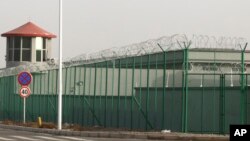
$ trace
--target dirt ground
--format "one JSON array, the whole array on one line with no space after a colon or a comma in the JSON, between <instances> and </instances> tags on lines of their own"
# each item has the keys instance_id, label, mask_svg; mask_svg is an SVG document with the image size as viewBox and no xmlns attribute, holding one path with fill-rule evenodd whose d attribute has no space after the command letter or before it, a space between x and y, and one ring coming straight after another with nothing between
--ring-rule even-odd
<instances>
[{"instance_id":1,"label":"dirt ground","mask_svg":"<svg viewBox=\"0 0 250 141\"><path fill-rule=\"evenodd\" d=\"M88 127L84 127L79 125L67 124L68 123L62 125L63 130L64 129L66 129L74 131L132 131L128 129L116 128L106 128L99 126ZM56 129L57 127L58 126L54 123L48 122L42 122L42 126L40 127L39 127L37 122L27 122L25 123L21 122L17 122L10 120L5 120L1 122L3 123L1 124L10 125L15 125L29 127L37 128L41 128ZM143 132L142 130L138 130L136 131Z\"/></svg>"}]
</instances>

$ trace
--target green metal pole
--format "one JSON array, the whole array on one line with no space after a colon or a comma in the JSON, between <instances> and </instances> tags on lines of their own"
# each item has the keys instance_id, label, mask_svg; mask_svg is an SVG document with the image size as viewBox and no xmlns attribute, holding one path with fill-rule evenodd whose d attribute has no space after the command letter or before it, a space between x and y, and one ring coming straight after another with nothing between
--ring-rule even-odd
<instances>
[{"instance_id":1,"label":"green metal pole","mask_svg":"<svg viewBox=\"0 0 250 141\"><path fill-rule=\"evenodd\" d=\"M105 78L106 76L105 81L105 106L104 121L104 127L107 127L107 100L108 86L108 61L106 61L106 74Z\"/></svg>"},{"instance_id":2,"label":"green metal pole","mask_svg":"<svg viewBox=\"0 0 250 141\"><path fill-rule=\"evenodd\" d=\"M226 123L225 118L225 75L223 75L223 132L225 135L225 121Z\"/></svg>"},{"instance_id":3,"label":"green metal pole","mask_svg":"<svg viewBox=\"0 0 250 141\"><path fill-rule=\"evenodd\" d=\"M139 82L140 80L139 85L139 103L141 106L142 101L141 103L142 95L142 67L143 63L142 60L142 56L140 56L140 78ZM140 128L141 122L141 117L139 113L138 125Z\"/></svg>"},{"instance_id":4,"label":"green metal pole","mask_svg":"<svg viewBox=\"0 0 250 141\"><path fill-rule=\"evenodd\" d=\"M51 85L52 89L51 92L52 90L52 94L49 100L50 100L50 102L51 105L54 103L51 102L52 100L51 99L53 98L55 94L54 89L54 82L55 84L54 79L54 71L53 69L51 74L52 78L52 81L51 79L52 83ZM51 110L49 114L51 119L49 120L53 121L54 117L54 114ZM53 106L49 106L50 107L51 107ZM57 83L57 82L56 81L56 83ZM51 109L52 108L50 108L50 109Z\"/></svg>"},{"instance_id":5,"label":"green metal pole","mask_svg":"<svg viewBox=\"0 0 250 141\"><path fill-rule=\"evenodd\" d=\"M62 109L67 109L66 113L67 117L67 119L68 123L72 123L72 115L70 114L72 114L72 110L71 111L72 106L72 102L73 104L71 97L73 97L72 88L71 83L72 85L72 79L74 79L74 77L72 75L72 71L73 67L69 67L69 71L68 74L69 72L68 76L69 74L68 82L68 86L69 90L68 91L68 95L64 98L67 99L67 104L68 105L64 106L68 108L64 108ZM71 113L69 114L67 113Z\"/></svg>"},{"instance_id":6,"label":"green metal pole","mask_svg":"<svg viewBox=\"0 0 250 141\"><path fill-rule=\"evenodd\" d=\"M164 50L161 46L160 44L157 44L163 53L163 57L164 61L163 59L164 64L163 65L163 85L162 89L163 87L163 91L162 106L162 125L161 129L165 129L165 102L166 88L166 51L164 51Z\"/></svg>"},{"instance_id":7,"label":"green metal pole","mask_svg":"<svg viewBox=\"0 0 250 141\"><path fill-rule=\"evenodd\" d=\"M213 129L213 132L216 132L216 128L214 127L216 127L215 122L216 118L215 109L216 111L215 107L215 103L216 99L215 94L216 81L214 80L216 80L215 69L214 70L213 73L214 71L213 78L214 76L213 81L214 79L213 84L213 93L212 97L213 101L212 107L213 111L213 127L212 125ZM216 57L215 50L213 53L213 60L214 58L213 63L214 69L216 67L216 61L215 63Z\"/></svg>"},{"instance_id":8,"label":"green metal pole","mask_svg":"<svg viewBox=\"0 0 250 141\"><path fill-rule=\"evenodd\" d=\"M42 80L43 90L43 95L42 100L43 98L42 105L42 109L41 107L42 111L42 115L40 115L44 118L42 119L45 119L46 113L46 107L45 109L46 105L45 107L46 99L46 94L47 96L46 89L46 75L45 73Z\"/></svg>"},{"instance_id":9,"label":"green metal pole","mask_svg":"<svg viewBox=\"0 0 250 141\"><path fill-rule=\"evenodd\" d=\"M79 109L82 111L79 111L79 114L77 122L78 123L82 126L83 126L83 123L81 119L84 117L80 117L83 115L83 110L84 106L83 105L82 107L80 102L77 102L80 104L76 105L80 107ZM82 67L79 67L79 83L78 81L79 85L79 90L78 88L79 92L79 95L78 93L79 99L81 99L81 95L82 97L81 92L81 88L82 84L81 86L80 83L83 84L81 80L82 76Z\"/></svg>"},{"instance_id":10,"label":"green metal pole","mask_svg":"<svg viewBox=\"0 0 250 141\"><path fill-rule=\"evenodd\" d=\"M240 97L241 105L241 124L245 124L246 122L246 103L245 84L244 80L245 78L245 55L244 57L245 53L245 50L247 46L247 42L245 46L242 50L241 53L241 67L242 65L241 70L241 99Z\"/></svg>"},{"instance_id":11,"label":"green metal pole","mask_svg":"<svg viewBox=\"0 0 250 141\"><path fill-rule=\"evenodd\" d=\"M126 63L125 78L125 90L124 88L125 92L125 96L124 100L125 98L124 107L124 112L127 113L127 99L128 95L127 96L128 89L127 84L128 86L127 82L128 84L128 59L126 59ZM126 119L128 119L124 117L124 125L128 125L126 123ZM127 114L125 115L127 118Z\"/></svg>"},{"instance_id":12,"label":"green metal pole","mask_svg":"<svg viewBox=\"0 0 250 141\"><path fill-rule=\"evenodd\" d=\"M3 89L2 84L3 86L2 77L0 77L0 104L2 105L3 103L3 95L2 97L3 93L2 91ZM0 119L2 122L3 118L3 107L4 106L0 106Z\"/></svg>"},{"instance_id":13,"label":"green metal pole","mask_svg":"<svg viewBox=\"0 0 250 141\"><path fill-rule=\"evenodd\" d=\"M164 61L163 68L164 66L163 71L163 86L162 89L163 87L163 91L162 106L162 129L165 129L165 108L166 94L166 53L164 50L163 54L164 52L163 56L164 54Z\"/></svg>"},{"instance_id":14,"label":"green metal pole","mask_svg":"<svg viewBox=\"0 0 250 141\"><path fill-rule=\"evenodd\" d=\"M47 84L48 91L46 103L47 107L47 108L46 112L47 110L46 114L46 118L48 123L49 121L49 96L51 95L50 92L50 76L51 70L48 71L48 77L47 82L48 86Z\"/></svg>"},{"instance_id":15,"label":"green metal pole","mask_svg":"<svg viewBox=\"0 0 250 141\"><path fill-rule=\"evenodd\" d=\"M103 116L101 114L101 110L100 109L103 109L102 104L102 87L103 81L102 83L103 71L103 61L100 65L100 71L101 71L100 75L100 79L99 83L100 81L99 85L100 83L99 91L100 89L99 97L99 116Z\"/></svg>"},{"instance_id":16,"label":"green metal pole","mask_svg":"<svg viewBox=\"0 0 250 141\"><path fill-rule=\"evenodd\" d=\"M77 86L76 81L76 74L77 70L76 72L77 69L75 65L74 70L74 84L73 82L74 86L74 90L73 103L73 110L72 108L73 114L73 122L75 125L75 114L79 114L79 111L76 112L74 107L76 107L75 104L76 90L76 84Z\"/></svg>"},{"instance_id":17,"label":"green metal pole","mask_svg":"<svg viewBox=\"0 0 250 141\"><path fill-rule=\"evenodd\" d=\"M172 87L171 102L171 115L172 113L171 120L171 125L170 126L172 130L173 128L173 123L174 125L173 119L175 118L174 115L174 97L175 93L174 95L175 91L175 69L176 65L175 67L176 63L175 65L176 61L176 51L173 51L173 73L172 77L173 75L172 84L173 82Z\"/></svg>"},{"instance_id":18,"label":"green metal pole","mask_svg":"<svg viewBox=\"0 0 250 141\"><path fill-rule=\"evenodd\" d=\"M16 121L17 121L16 118L17 120L16 115L16 106L15 108L16 103L15 98L16 100L15 89L16 91L15 85L15 81L16 83L15 78L16 77L12 76L12 87L13 85L12 90L12 96L13 94L12 98L14 102L13 105L13 117L14 115L13 119ZM1 105L1 101L0 103Z\"/></svg>"},{"instance_id":19,"label":"green metal pole","mask_svg":"<svg viewBox=\"0 0 250 141\"><path fill-rule=\"evenodd\" d=\"M7 109L7 102L6 89L6 84L7 86L6 81L6 77L3 77L3 83L4 81L3 86L4 84L3 89L3 100L4 98L3 103L3 119L5 120L6 119ZM22 113L21 111L20 113Z\"/></svg>"},{"instance_id":20,"label":"green metal pole","mask_svg":"<svg viewBox=\"0 0 250 141\"><path fill-rule=\"evenodd\" d=\"M72 102L73 104L71 97L73 96L72 89L72 85L71 87L72 81L73 78L74 80L74 76L72 79L72 71L73 67L70 67L69 70L69 93L67 97L68 102L67 105L67 113L72 113L72 110L71 109L73 105ZM69 124L70 123L72 123L72 114L67 114Z\"/></svg>"},{"instance_id":21,"label":"green metal pole","mask_svg":"<svg viewBox=\"0 0 250 141\"><path fill-rule=\"evenodd\" d=\"M249 74L246 74L246 82L245 80L246 84L245 86L246 86L245 92L246 94L246 107L247 105L246 110L246 124L249 124L249 118L248 113L249 109L248 111L249 106L247 106L249 103L248 88L249 88L248 82L248 78Z\"/></svg>"},{"instance_id":22,"label":"green metal pole","mask_svg":"<svg viewBox=\"0 0 250 141\"><path fill-rule=\"evenodd\" d=\"M117 128L119 128L119 123L120 121L119 122L120 116L120 112L119 114L120 108L120 85L121 77L120 79L121 75L121 59L119 59L119 63L118 74L118 96L117 111Z\"/></svg>"},{"instance_id":23,"label":"green metal pole","mask_svg":"<svg viewBox=\"0 0 250 141\"><path fill-rule=\"evenodd\" d=\"M149 120L148 117L149 102L149 90L150 92L149 86L150 72L150 53L148 56L148 60L147 63L148 61L147 66L147 89L146 104L146 120L145 124L146 126L146 130L148 130L148 125L147 125Z\"/></svg>"},{"instance_id":24,"label":"green metal pole","mask_svg":"<svg viewBox=\"0 0 250 141\"><path fill-rule=\"evenodd\" d=\"M158 115L157 117L158 113L158 104L157 106L158 102L158 98L157 100L158 96L158 90L157 86L158 78L158 54L156 54L155 65L155 80L154 84L155 83L154 87L155 87L154 102L154 124L155 122L154 126L157 127L156 122L157 124L157 119Z\"/></svg>"},{"instance_id":25,"label":"green metal pole","mask_svg":"<svg viewBox=\"0 0 250 141\"><path fill-rule=\"evenodd\" d=\"M189 65L188 67L189 63L188 65L189 57L189 53L188 49L189 45L185 50L186 50L186 63L185 67L186 65L185 72L186 77L185 75L186 79L185 77L185 97L186 95L185 101L186 99L185 104L186 104L185 109L186 107L185 112L186 110L185 115L185 132L188 132L188 73Z\"/></svg>"},{"instance_id":26,"label":"green metal pole","mask_svg":"<svg viewBox=\"0 0 250 141\"><path fill-rule=\"evenodd\" d=\"M220 79L221 86L220 89L220 121L219 119L220 127L220 134L224 134L225 132L225 75L223 74L221 74Z\"/></svg>"},{"instance_id":27,"label":"green metal pole","mask_svg":"<svg viewBox=\"0 0 250 141\"><path fill-rule=\"evenodd\" d=\"M97 81L96 83L97 79L97 65L95 62L95 72L94 76L95 74L94 81L94 94L93 107L93 113L95 113L95 109L96 97L96 92L97 84L96 86ZM92 120L92 125L95 125L95 121L94 116Z\"/></svg>"},{"instance_id":28,"label":"green metal pole","mask_svg":"<svg viewBox=\"0 0 250 141\"><path fill-rule=\"evenodd\" d=\"M249 118L248 113L249 109L248 111L249 106L247 106L249 103L248 88L249 88L248 82L248 78L249 74L246 74L246 82L245 80L246 84L245 86L246 86L245 92L246 94L246 107L247 105L246 110L246 124L249 124Z\"/></svg>"},{"instance_id":29,"label":"green metal pole","mask_svg":"<svg viewBox=\"0 0 250 141\"><path fill-rule=\"evenodd\" d=\"M40 97L44 97L42 95L42 75L43 77L42 72L41 70L40 75L40 93L38 101L39 99L39 116L38 114L39 117L42 116L41 113L41 102L42 98Z\"/></svg>"},{"instance_id":30,"label":"green metal pole","mask_svg":"<svg viewBox=\"0 0 250 141\"><path fill-rule=\"evenodd\" d=\"M133 104L134 90L134 78L135 64L135 57L133 57L133 62L132 77L132 89L130 90L132 90L131 94L132 92L131 101L131 116L130 114L131 118L130 116L131 125L130 126L132 131L133 127Z\"/></svg>"},{"instance_id":31,"label":"green metal pole","mask_svg":"<svg viewBox=\"0 0 250 141\"><path fill-rule=\"evenodd\" d=\"M68 78L68 69L70 68L65 68L65 81L64 86L65 84L64 88L63 103L62 105L66 105L68 103L67 100L68 100L67 96L67 92ZM63 113L62 111L63 118L61 119L66 119L64 120L68 122L67 118L68 120L67 116L68 117L67 115L68 111L67 113L66 108L68 108L68 106L65 106L65 108L63 108Z\"/></svg>"},{"instance_id":32,"label":"green metal pole","mask_svg":"<svg viewBox=\"0 0 250 141\"><path fill-rule=\"evenodd\" d=\"M219 106L219 132L221 135L223 131L222 130L222 98L223 94L222 89L223 91L222 86L223 88L222 81L223 78L221 73L220 78L220 91Z\"/></svg>"},{"instance_id":33,"label":"green metal pole","mask_svg":"<svg viewBox=\"0 0 250 141\"><path fill-rule=\"evenodd\" d=\"M186 60L186 52L187 51L183 50L183 59L184 57L183 64L184 68L182 69L184 69L182 79L182 132L185 132L185 116L186 112L185 107L186 106L185 101L186 101L185 98L186 100L185 89L185 81L186 77L184 76L186 76L185 72L186 74L185 68L186 70L186 62L185 64Z\"/></svg>"},{"instance_id":34,"label":"green metal pole","mask_svg":"<svg viewBox=\"0 0 250 141\"><path fill-rule=\"evenodd\" d=\"M34 98L31 98L31 102L32 100L31 105L31 120L35 119L34 118L35 112L33 111L37 111L33 109L37 107L38 106L35 106L34 102ZM32 80L33 87L33 91L32 89L33 94L37 92L34 90L38 89L36 87L36 77L33 76L33 82ZM25 117L28 117L28 112L29 114L28 110L28 106L25 107L27 107L26 110L27 116ZM26 103L28 103L28 98L26 98ZM27 120L28 122L28 118L26 118Z\"/></svg>"},{"instance_id":35,"label":"green metal pole","mask_svg":"<svg viewBox=\"0 0 250 141\"><path fill-rule=\"evenodd\" d=\"M200 122L201 129L201 133L203 133L203 110L204 102L203 104L204 98L204 74L202 74L202 87L201 100L201 124Z\"/></svg>"},{"instance_id":36,"label":"green metal pole","mask_svg":"<svg viewBox=\"0 0 250 141\"><path fill-rule=\"evenodd\" d=\"M89 74L89 83L88 96L88 100L90 103L91 99L90 101L91 97L94 97L92 96L91 95L91 90L92 82L91 84L92 80L91 82L92 78L91 80L92 74L92 66L90 66L89 71L90 71ZM90 124L90 120L89 122L90 118L90 112L88 112L88 114L87 123ZM92 118L93 120L94 118L94 114ZM90 108L90 107L89 106L89 108ZM92 125L93 127L93 124Z\"/></svg>"},{"instance_id":37,"label":"green metal pole","mask_svg":"<svg viewBox=\"0 0 250 141\"><path fill-rule=\"evenodd\" d=\"M9 76L9 85L8 86L9 90L8 95L9 93L9 105L10 103L9 108L9 113L11 121L13 118L12 115L13 117L12 113L12 109L13 105L10 101L10 99L13 100L13 96L12 92L13 88L12 89L13 84L11 83L12 81L12 76Z\"/></svg>"},{"instance_id":38,"label":"green metal pole","mask_svg":"<svg viewBox=\"0 0 250 141\"><path fill-rule=\"evenodd\" d=\"M55 107L59 104L57 104L56 95L57 94L58 94L57 90L58 92L58 81L57 83L59 73L57 72L59 72L58 69L55 70L56 74L56 84L55 82L56 86L56 94L55 93L54 98L54 103ZM54 108L54 112L52 113L56 113L54 115L54 123L56 123L57 119L57 113ZM63 107L63 106L62 105L62 107ZM58 108L57 107L57 109L58 109Z\"/></svg>"},{"instance_id":39,"label":"green metal pole","mask_svg":"<svg viewBox=\"0 0 250 141\"><path fill-rule=\"evenodd\" d=\"M83 96L82 96L84 100L85 98L86 92L86 80L87 82L86 77L87 74L86 73L87 68L86 70L86 65L82 66L84 67L84 80L83 84L84 82L83 87ZM83 102L83 115L82 122L84 126L86 119L85 121L86 117L85 115L87 114L87 113L85 109L86 109L85 106L85 100Z\"/></svg>"},{"instance_id":40,"label":"green metal pole","mask_svg":"<svg viewBox=\"0 0 250 141\"><path fill-rule=\"evenodd\" d=\"M186 46L185 42L184 45L185 46L184 53L184 66L183 83L184 83L183 88L183 105L182 109L183 107L182 113L183 117L182 115L182 130L183 132L187 132L188 130L188 68L189 70L188 61L188 48L190 47L191 43L190 41L189 44Z\"/></svg>"},{"instance_id":41,"label":"green metal pole","mask_svg":"<svg viewBox=\"0 0 250 141\"><path fill-rule=\"evenodd\" d=\"M114 108L114 81L115 77L114 79L115 64L116 64L115 60L113 60L112 65L112 88L111 92L112 90L111 97L111 126L113 126L113 122Z\"/></svg>"}]
</instances>

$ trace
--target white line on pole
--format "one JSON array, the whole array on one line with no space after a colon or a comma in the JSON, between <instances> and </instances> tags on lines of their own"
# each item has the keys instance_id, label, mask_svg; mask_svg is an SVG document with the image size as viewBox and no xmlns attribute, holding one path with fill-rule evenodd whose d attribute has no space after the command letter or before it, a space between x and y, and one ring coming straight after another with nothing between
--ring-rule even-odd
<instances>
[{"instance_id":1,"label":"white line on pole","mask_svg":"<svg viewBox=\"0 0 250 141\"><path fill-rule=\"evenodd\" d=\"M26 121L26 98L23 98L23 122L25 125Z\"/></svg>"},{"instance_id":2,"label":"white line on pole","mask_svg":"<svg viewBox=\"0 0 250 141\"><path fill-rule=\"evenodd\" d=\"M59 6L60 4L59 9L59 86L58 93L59 91L58 98L58 130L61 130L62 128L62 0L59 0Z\"/></svg>"}]
</instances>

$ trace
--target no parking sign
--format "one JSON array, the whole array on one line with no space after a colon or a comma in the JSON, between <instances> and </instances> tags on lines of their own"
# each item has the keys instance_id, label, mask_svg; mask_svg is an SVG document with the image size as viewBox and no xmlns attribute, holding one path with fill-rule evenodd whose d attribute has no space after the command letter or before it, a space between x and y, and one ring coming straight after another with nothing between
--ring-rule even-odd
<instances>
[{"instance_id":1,"label":"no parking sign","mask_svg":"<svg viewBox=\"0 0 250 141\"><path fill-rule=\"evenodd\" d=\"M26 86L30 84L32 80L32 75L28 72L22 72L18 74L18 83L23 86Z\"/></svg>"},{"instance_id":2,"label":"no parking sign","mask_svg":"<svg viewBox=\"0 0 250 141\"><path fill-rule=\"evenodd\" d=\"M32 75L28 72L24 71L26 72L22 72L18 74L18 83L23 86L22 87L19 91L20 92L20 96L23 98L27 98L31 93L31 91L29 87L27 86L31 83L32 79Z\"/></svg>"},{"instance_id":3,"label":"no parking sign","mask_svg":"<svg viewBox=\"0 0 250 141\"><path fill-rule=\"evenodd\" d=\"M23 99L23 121L25 124L26 120L26 99L31 93L31 91L29 87L27 86L31 83L32 79L32 75L28 72L22 72L18 74L18 82L21 86L22 84L22 86L19 91L20 93L20 95Z\"/></svg>"}]
</instances>

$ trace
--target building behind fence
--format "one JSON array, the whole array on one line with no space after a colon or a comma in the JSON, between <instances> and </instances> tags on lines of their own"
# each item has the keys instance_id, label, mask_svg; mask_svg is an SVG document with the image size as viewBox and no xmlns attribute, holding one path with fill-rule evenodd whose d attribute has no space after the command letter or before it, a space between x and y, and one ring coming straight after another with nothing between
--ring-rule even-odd
<instances>
[{"instance_id":1,"label":"building behind fence","mask_svg":"<svg viewBox=\"0 0 250 141\"><path fill-rule=\"evenodd\" d=\"M88 55L82 55L71 59L65 60L63 71L63 123L76 124L84 126L98 126L127 129L132 130L145 130L149 131L166 129L177 132L212 133L228 133L230 124L250 124L250 109L249 88L250 80L249 76L250 70L250 52L245 50L246 44L243 39L235 38L221 38L217 39L213 37L201 36L195 36L189 41L185 35L175 35L119 48L115 48ZM4 69L0 71L0 120L7 120L22 121L23 101L19 94L20 85L17 82L17 74L22 71L30 71L34 77L31 85L30 85L32 93L26 100L27 106L26 120L31 121L35 121L37 117L41 116L44 121L57 123L58 65L52 61L45 65L30 65Z\"/></svg>"}]
</instances>

